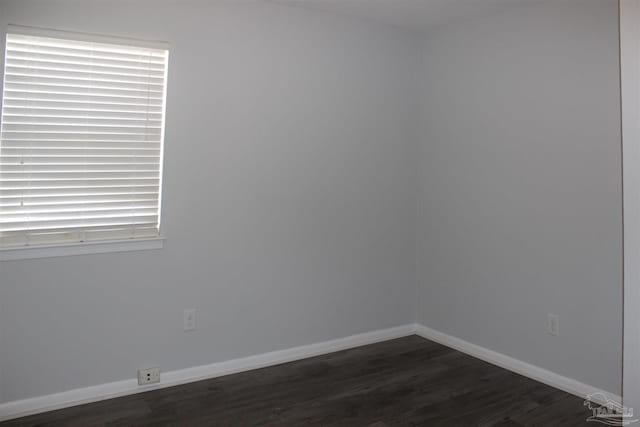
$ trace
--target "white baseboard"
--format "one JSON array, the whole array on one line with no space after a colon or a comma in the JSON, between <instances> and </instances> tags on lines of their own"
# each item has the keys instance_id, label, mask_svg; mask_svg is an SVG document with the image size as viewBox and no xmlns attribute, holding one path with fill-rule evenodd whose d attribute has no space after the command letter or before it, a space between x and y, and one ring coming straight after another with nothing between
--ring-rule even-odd
<instances>
[{"instance_id":1,"label":"white baseboard","mask_svg":"<svg viewBox=\"0 0 640 427\"><path fill-rule=\"evenodd\" d=\"M582 398L592 395L596 403L607 404L599 397L606 397L620 403L622 398L618 395L541 368L511 357L435 330L422 325L417 324L415 328L416 334L424 338L438 343L511 371L572 394Z\"/></svg>"},{"instance_id":2,"label":"white baseboard","mask_svg":"<svg viewBox=\"0 0 640 427\"><path fill-rule=\"evenodd\" d=\"M44 412L183 384L280 364L415 334L503 368L572 394L582 398L597 393L621 403L620 396L488 349L418 324L411 324L298 347L201 366L162 373L161 383L142 387L137 385L137 379L130 379L0 404L0 421L12 419ZM595 400L602 404L607 402Z\"/></svg>"},{"instance_id":3,"label":"white baseboard","mask_svg":"<svg viewBox=\"0 0 640 427\"><path fill-rule=\"evenodd\" d=\"M42 396L4 403L0 404L0 421L22 417L39 413L153 390L217 377L280 364L325 354L411 335L415 334L415 324L410 324L397 327L360 334L323 342L207 365L166 372L161 373L161 383L148 386L138 386L137 379L130 379Z\"/></svg>"}]
</instances>

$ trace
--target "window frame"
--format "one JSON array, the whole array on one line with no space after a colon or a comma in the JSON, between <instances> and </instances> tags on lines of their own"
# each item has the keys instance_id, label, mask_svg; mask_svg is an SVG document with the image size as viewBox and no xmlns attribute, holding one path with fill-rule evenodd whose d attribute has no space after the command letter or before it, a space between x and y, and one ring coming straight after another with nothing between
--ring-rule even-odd
<instances>
[{"instance_id":1,"label":"window frame","mask_svg":"<svg viewBox=\"0 0 640 427\"><path fill-rule=\"evenodd\" d=\"M167 54L166 60L162 108L162 123L160 143L159 176L158 207L158 235L150 237L116 239L74 242L63 242L40 245L10 246L0 246L0 262L17 260L106 253L163 249L165 238L162 220L164 181L164 153L166 146L166 117L169 57L170 46L168 42L138 39L125 37L47 29L10 24L6 27L1 40L0 69L0 82L4 88L6 55L7 35L12 34L29 35L41 37L49 37L86 42L104 43L134 47L166 50ZM0 107L3 103L3 91L0 89ZM0 126L2 119L0 110Z\"/></svg>"}]
</instances>

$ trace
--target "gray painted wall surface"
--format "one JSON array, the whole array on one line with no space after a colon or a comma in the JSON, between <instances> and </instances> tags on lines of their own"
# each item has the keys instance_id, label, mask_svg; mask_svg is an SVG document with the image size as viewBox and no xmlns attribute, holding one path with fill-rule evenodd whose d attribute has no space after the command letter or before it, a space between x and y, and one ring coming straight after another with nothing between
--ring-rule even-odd
<instances>
[{"instance_id":1,"label":"gray painted wall surface","mask_svg":"<svg viewBox=\"0 0 640 427\"><path fill-rule=\"evenodd\" d=\"M380 26L321 13L251 1L121 1L121 8L96 0L6 0L0 3L0 29L9 23L170 41L163 228L168 239L163 250L0 263L0 402L41 395L133 377L138 366L157 365L171 371L418 321L424 325L619 394L621 353L621 215L617 4L615 0L544 0L453 25L417 39ZM198 332L182 332L182 309L198 308ZM560 337L545 334L546 313L560 315Z\"/></svg>"},{"instance_id":2,"label":"gray painted wall surface","mask_svg":"<svg viewBox=\"0 0 640 427\"><path fill-rule=\"evenodd\" d=\"M455 25L430 35L423 44L421 178L419 225L419 297L418 320L424 325L620 395L622 306L621 171L618 39L618 8L616 0L544 0ZM545 332L547 313L559 315L561 336L555 337Z\"/></svg>"},{"instance_id":3,"label":"gray painted wall surface","mask_svg":"<svg viewBox=\"0 0 640 427\"><path fill-rule=\"evenodd\" d=\"M249 1L136 1L60 0L53 2L15 0L0 2L0 29L12 24L163 40L171 43L166 138L163 226L167 239L164 250L0 263L0 401L8 401L135 377L137 368L154 364L170 370L217 362L413 322L414 201L407 164L412 149L417 97L413 97L413 55L405 36L382 27L289 7ZM194 333L182 332L182 309L197 307L198 330Z\"/></svg>"}]
</instances>

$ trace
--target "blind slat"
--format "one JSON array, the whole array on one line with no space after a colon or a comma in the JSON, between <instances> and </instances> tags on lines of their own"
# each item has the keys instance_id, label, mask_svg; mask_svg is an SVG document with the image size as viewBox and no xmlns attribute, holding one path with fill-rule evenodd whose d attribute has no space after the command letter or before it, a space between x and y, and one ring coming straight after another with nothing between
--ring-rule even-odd
<instances>
[{"instance_id":1,"label":"blind slat","mask_svg":"<svg viewBox=\"0 0 640 427\"><path fill-rule=\"evenodd\" d=\"M100 189L91 190L91 192L81 191L75 193L68 191L56 193L52 192L40 194L36 192L30 192L26 194L23 192L17 192L12 195L7 192L4 194L1 206L14 206L17 204L27 206L33 206L41 204L62 205L69 203L79 203L86 200L90 203L96 203L102 201L121 200L131 198L149 200L149 199L158 200L158 195L153 188L149 189L145 188L137 189L126 188L121 191L117 189L108 189L108 191L99 192Z\"/></svg>"},{"instance_id":2,"label":"blind slat","mask_svg":"<svg viewBox=\"0 0 640 427\"><path fill-rule=\"evenodd\" d=\"M0 224L4 224L8 227L15 227L19 224L23 224L27 222L31 224L38 223L56 223L60 221L71 221L76 220L80 221L98 219L109 220L117 218L138 217L150 217L156 214L157 206L124 206L124 207L112 209L96 209L82 208L82 210L70 211L61 210L56 212L52 210L44 212L25 212L16 214L6 213L3 214Z\"/></svg>"},{"instance_id":3,"label":"blind slat","mask_svg":"<svg viewBox=\"0 0 640 427\"><path fill-rule=\"evenodd\" d=\"M135 122L144 120L155 121L161 124L162 120L161 113L126 111L119 112L117 111L90 111L75 109L57 109L22 107L23 108L9 107L5 107L5 121L10 122L16 118L23 120L40 121L55 119L58 120L70 120L85 119L93 121L111 120L125 122Z\"/></svg>"},{"instance_id":4,"label":"blind slat","mask_svg":"<svg viewBox=\"0 0 640 427\"><path fill-rule=\"evenodd\" d=\"M136 201L143 202L147 201L157 203L159 196L152 194L132 193L118 195L72 196L61 196L65 198L53 196L36 197L22 196L20 200L7 198L1 202L0 207L7 208L25 206L28 208L53 205L61 207L68 205L77 205L105 203L136 202Z\"/></svg>"},{"instance_id":5,"label":"blind slat","mask_svg":"<svg viewBox=\"0 0 640 427\"><path fill-rule=\"evenodd\" d=\"M16 91L6 90L3 99L21 101L16 104L23 105L28 101L34 102L51 101L62 103L72 103L79 102L89 104L84 106L90 107L93 105L117 105L122 107L127 106L161 107L163 100L159 97L149 97L139 96L137 97L112 95L60 93L60 91L47 92L32 90L34 91Z\"/></svg>"},{"instance_id":6,"label":"blind slat","mask_svg":"<svg viewBox=\"0 0 640 427\"><path fill-rule=\"evenodd\" d=\"M19 60L14 59L5 63L6 69L28 69L40 72L56 71L67 72L70 77L74 73L78 73L100 76L115 76L152 78L163 79L165 73L148 70L125 69L109 67L101 67L99 68L85 65L73 64L61 64L50 62L46 62Z\"/></svg>"},{"instance_id":7,"label":"blind slat","mask_svg":"<svg viewBox=\"0 0 640 427\"><path fill-rule=\"evenodd\" d=\"M130 74L122 73L118 74L110 73L102 73L95 70L91 71L55 69L46 68L28 67L7 66L5 70L5 76L20 78L36 78L59 79L74 79L80 82L86 81L95 82L118 82L132 84L142 84L140 83L159 85L164 85L164 80L163 76L157 77L142 73L134 74Z\"/></svg>"},{"instance_id":8,"label":"blind slat","mask_svg":"<svg viewBox=\"0 0 640 427\"><path fill-rule=\"evenodd\" d=\"M9 183L22 182L32 182L36 183L43 182L54 182L62 180L77 181L92 180L90 181L101 180L132 179L157 179L157 170L153 171L105 171L97 172L93 171L57 172L48 171L44 172L34 172L30 171L18 172L9 172L2 170L0 173L0 179Z\"/></svg>"},{"instance_id":9,"label":"blind slat","mask_svg":"<svg viewBox=\"0 0 640 427\"><path fill-rule=\"evenodd\" d=\"M22 85L12 84L5 84L5 93L8 99L42 100L47 100L52 99L66 101L91 100L127 104L125 103L160 105L162 101L162 95L157 93L146 93L143 91L121 91L102 89L89 89L81 87L72 88L40 85L32 85L26 88Z\"/></svg>"},{"instance_id":10,"label":"blind slat","mask_svg":"<svg viewBox=\"0 0 640 427\"><path fill-rule=\"evenodd\" d=\"M13 174L23 174L27 173L31 174L50 173L74 173L97 172L159 172L159 165L152 163L127 163L116 166L114 165L89 165L85 164L67 165L50 164L48 165L36 165L8 164L0 165L0 173Z\"/></svg>"},{"instance_id":11,"label":"blind slat","mask_svg":"<svg viewBox=\"0 0 640 427\"><path fill-rule=\"evenodd\" d=\"M148 209L157 207L157 200L147 200L131 198L120 201L99 201L91 203L67 203L63 205L53 206L48 204L32 205L25 207L19 204L9 205L4 205L0 206L4 213L9 214L18 214L25 215L39 213L54 213L86 211L100 211L109 210L136 209L141 208Z\"/></svg>"},{"instance_id":12,"label":"blind slat","mask_svg":"<svg viewBox=\"0 0 640 427\"><path fill-rule=\"evenodd\" d=\"M104 40L105 36L100 36L92 35L90 41L85 34L78 38L79 34L56 31L44 30L40 30L27 27L19 27L10 25L11 41L18 43L23 42L31 45L57 47L64 47L78 49L87 49L93 52L114 52L126 54L147 55L166 57L168 51L164 48L154 47L149 46L147 42L140 41L139 43L128 39L126 44L109 40ZM96 36L103 40L95 40Z\"/></svg>"},{"instance_id":13,"label":"blind slat","mask_svg":"<svg viewBox=\"0 0 640 427\"><path fill-rule=\"evenodd\" d=\"M63 101L59 99L48 100L38 99L29 100L27 99L17 99L3 98L5 108L13 108L37 109L41 110L46 109L50 111L66 111L64 110L78 111L90 113L97 112L145 113L147 112L151 113L162 114L162 105L154 106L142 103L118 103L98 102L90 100L70 101Z\"/></svg>"},{"instance_id":14,"label":"blind slat","mask_svg":"<svg viewBox=\"0 0 640 427\"><path fill-rule=\"evenodd\" d=\"M21 87L33 85L57 87L68 87L96 89L106 89L123 90L144 91L148 90L152 93L157 93L162 95L163 89L163 81L152 82L147 79L138 82L114 81L102 81L96 78L88 78L82 79L57 76L46 76L41 74L31 75L15 75L10 73L5 75L5 82Z\"/></svg>"},{"instance_id":15,"label":"blind slat","mask_svg":"<svg viewBox=\"0 0 640 427\"><path fill-rule=\"evenodd\" d=\"M125 225L134 226L138 224L144 224L146 225L153 224L157 216L151 215L143 215L139 216L133 215L126 216L115 216L112 218L88 218L82 221L75 219L59 220L54 223L50 221L26 221L19 223L9 223L2 231L11 232L19 231L58 230L68 228L74 229L82 227L90 227L123 226Z\"/></svg>"},{"instance_id":16,"label":"blind slat","mask_svg":"<svg viewBox=\"0 0 640 427\"><path fill-rule=\"evenodd\" d=\"M75 125L67 124L31 123L13 123L7 122L2 124L2 132L7 134L8 137L13 136L36 134L76 134L87 135L85 134L100 135L144 135L159 136L161 133L161 127L154 124L148 126L132 125L125 126L109 125L97 125L79 124Z\"/></svg>"},{"instance_id":17,"label":"blind slat","mask_svg":"<svg viewBox=\"0 0 640 427\"><path fill-rule=\"evenodd\" d=\"M139 54L120 52L111 52L103 50L89 49L82 49L77 46L68 45L70 46L55 45L50 43L46 45L43 43L36 45L27 41L14 40L7 43L7 47L14 52L19 52L40 53L66 55L81 58L93 58L106 59L127 60L141 62L151 61L156 64L163 64L163 55L154 55L151 53L146 53L140 52Z\"/></svg>"},{"instance_id":18,"label":"blind slat","mask_svg":"<svg viewBox=\"0 0 640 427\"><path fill-rule=\"evenodd\" d=\"M41 144L44 149L48 143L59 143L62 141L69 141L71 148L77 146L88 149L91 149L94 144L103 143L114 143L123 149L130 148L127 144L141 144L140 148L153 148L153 144L160 145L161 143L160 135L155 135L151 134L147 136L136 133L112 132L88 132L84 133L79 130L75 131L58 132L54 131L44 132L22 131L5 131L1 133L2 140L7 142L7 150L10 144L17 144L21 147L26 145L28 148L38 149Z\"/></svg>"},{"instance_id":19,"label":"blind slat","mask_svg":"<svg viewBox=\"0 0 640 427\"><path fill-rule=\"evenodd\" d=\"M40 197L57 197L62 198L66 196L82 196L91 197L101 195L158 194L159 189L159 185L134 185L130 186L124 185L112 185L114 186L92 187L84 187L53 189L42 189L34 188L26 192L22 189L0 189L0 198L6 199L25 198L29 197L33 198Z\"/></svg>"},{"instance_id":20,"label":"blind slat","mask_svg":"<svg viewBox=\"0 0 640 427\"><path fill-rule=\"evenodd\" d=\"M134 163L155 164L159 163L159 156L136 157L107 155L107 156L95 156L79 156L75 157L63 156L31 156L28 158L21 156L7 157L9 156L0 156L1 161L0 166L5 165L16 165L23 164L27 166L40 165L56 165L65 166L70 165L74 166L86 164L87 165L112 165L117 166L126 165Z\"/></svg>"},{"instance_id":21,"label":"blind slat","mask_svg":"<svg viewBox=\"0 0 640 427\"><path fill-rule=\"evenodd\" d=\"M147 71L162 71L164 66L163 62L157 62L152 59L144 60L130 60L129 58L117 59L109 59L104 57L94 56L87 56L67 55L56 53L55 48L48 50L44 47L38 52L26 52L22 50L14 49L7 47L6 60L9 65L13 60L22 61L35 61L59 64L79 65L84 66L142 70Z\"/></svg>"},{"instance_id":22,"label":"blind slat","mask_svg":"<svg viewBox=\"0 0 640 427\"><path fill-rule=\"evenodd\" d=\"M120 156L133 157L122 161L100 162L109 164L118 163L131 163L135 161L135 157L140 157L139 163L151 163L155 161L147 158L154 158L159 154L160 144L148 142L144 143L102 142L93 143L94 147L86 150L76 140L77 146L71 147L62 147L60 142L47 142L45 147L30 148L29 142L22 143L18 141L7 145L4 150L6 152L3 164L24 165L28 166L34 164L56 164L64 163L58 158L63 157L74 157L73 163L83 162L83 158L87 158L87 164L94 164L92 157L111 157ZM58 159L50 160L41 160L45 158L54 158Z\"/></svg>"}]
</instances>

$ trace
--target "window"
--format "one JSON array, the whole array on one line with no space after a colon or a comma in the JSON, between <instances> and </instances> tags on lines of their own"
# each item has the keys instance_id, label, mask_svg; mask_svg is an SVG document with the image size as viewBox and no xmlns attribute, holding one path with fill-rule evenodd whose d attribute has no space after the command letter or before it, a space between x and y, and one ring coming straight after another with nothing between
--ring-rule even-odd
<instances>
[{"instance_id":1,"label":"window","mask_svg":"<svg viewBox=\"0 0 640 427\"><path fill-rule=\"evenodd\" d=\"M6 38L0 142L0 249L80 243L146 239L159 237L165 104L168 51L166 45L10 26Z\"/></svg>"}]
</instances>

